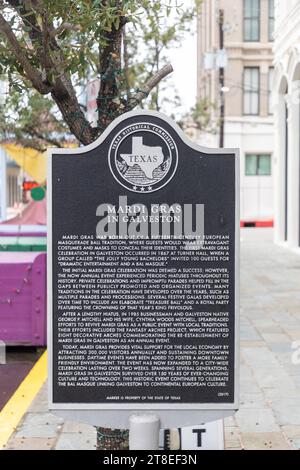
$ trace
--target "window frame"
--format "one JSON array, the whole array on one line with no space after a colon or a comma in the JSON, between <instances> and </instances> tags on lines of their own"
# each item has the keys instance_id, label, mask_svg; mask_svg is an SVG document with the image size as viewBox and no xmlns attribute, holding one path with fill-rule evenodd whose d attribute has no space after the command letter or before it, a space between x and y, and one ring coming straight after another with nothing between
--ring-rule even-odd
<instances>
[{"instance_id":1,"label":"window frame","mask_svg":"<svg viewBox=\"0 0 300 470\"><path fill-rule=\"evenodd\" d=\"M261 0L256 0L258 3L258 12L257 16L246 16L246 12L247 8L246 9L246 4L249 0L243 0L243 41L246 42L260 42L261 36ZM246 36L246 26L245 28L246 21L254 22L257 21L257 27L258 25L257 32L257 38L253 39L247 39ZM252 32L252 24L251 26L251 34Z\"/></svg>"},{"instance_id":2,"label":"window frame","mask_svg":"<svg viewBox=\"0 0 300 470\"><path fill-rule=\"evenodd\" d=\"M258 66L245 66L243 70L243 115L246 116L260 116L260 111L261 105L260 101L261 83L260 85L261 78L260 67ZM246 70L257 70L258 74L258 86L257 90L246 90L245 83ZM257 111L256 113L250 112L246 112L245 107L245 99L246 93L249 93L250 95L254 94L256 95L257 93Z\"/></svg>"},{"instance_id":3,"label":"window frame","mask_svg":"<svg viewBox=\"0 0 300 470\"><path fill-rule=\"evenodd\" d=\"M245 153L245 168L244 175L247 177L261 177L259 176L266 177L272 177L272 154L270 153ZM259 161L261 157L266 157L266 155L269 159L269 168L270 170L268 174L264 174L264 175L259 174ZM256 163L255 173L253 174L248 174L247 171L247 165L246 160L247 162L247 157L253 157L254 155Z\"/></svg>"},{"instance_id":4,"label":"window frame","mask_svg":"<svg viewBox=\"0 0 300 470\"><path fill-rule=\"evenodd\" d=\"M272 84L274 79L274 75L275 67L273 66L269 66L268 73L268 115L270 116L274 115L274 114L271 108L272 102ZM271 74L272 76L272 81L271 78Z\"/></svg>"},{"instance_id":5,"label":"window frame","mask_svg":"<svg viewBox=\"0 0 300 470\"><path fill-rule=\"evenodd\" d=\"M268 0L268 38L269 42L274 42L274 38L273 36L275 29L275 0ZM271 1L273 6L271 10L271 3ZM272 10L272 15L271 17L271 12ZM271 25L272 23L272 27L271 29Z\"/></svg>"}]
</instances>

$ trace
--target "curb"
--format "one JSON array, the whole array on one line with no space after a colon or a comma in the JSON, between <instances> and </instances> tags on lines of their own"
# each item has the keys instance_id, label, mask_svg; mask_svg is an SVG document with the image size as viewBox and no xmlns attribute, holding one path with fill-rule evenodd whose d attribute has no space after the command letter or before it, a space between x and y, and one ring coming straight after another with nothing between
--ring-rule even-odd
<instances>
[{"instance_id":1,"label":"curb","mask_svg":"<svg viewBox=\"0 0 300 470\"><path fill-rule=\"evenodd\" d=\"M0 413L0 450L4 448L11 436L15 431L18 425L47 378L47 351L45 351L33 367L7 403L6 404Z\"/></svg>"}]
</instances>

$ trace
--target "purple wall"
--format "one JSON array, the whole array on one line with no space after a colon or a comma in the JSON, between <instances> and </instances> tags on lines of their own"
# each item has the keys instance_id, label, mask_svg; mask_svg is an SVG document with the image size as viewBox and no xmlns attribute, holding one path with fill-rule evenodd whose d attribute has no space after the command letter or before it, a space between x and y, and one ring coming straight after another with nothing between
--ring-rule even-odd
<instances>
[{"instance_id":1,"label":"purple wall","mask_svg":"<svg viewBox=\"0 0 300 470\"><path fill-rule=\"evenodd\" d=\"M29 345L42 346L46 345L46 253L36 253L30 252L22 253L18 252L10 253L4 252L0 254L0 339L6 343L12 345Z\"/></svg>"}]
</instances>

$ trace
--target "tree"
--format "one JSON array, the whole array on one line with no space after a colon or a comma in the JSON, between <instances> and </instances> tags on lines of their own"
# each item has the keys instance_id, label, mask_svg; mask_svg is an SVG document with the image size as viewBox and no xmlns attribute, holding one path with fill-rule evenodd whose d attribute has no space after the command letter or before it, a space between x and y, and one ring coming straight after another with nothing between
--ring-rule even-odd
<instances>
[{"instance_id":1,"label":"tree","mask_svg":"<svg viewBox=\"0 0 300 470\"><path fill-rule=\"evenodd\" d=\"M210 102L209 98L203 98L197 102L195 106L191 109L190 116L195 124L198 130L205 132L216 134L219 125L218 121L214 122L213 117L217 108L217 104Z\"/></svg>"},{"instance_id":2,"label":"tree","mask_svg":"<svg viewBox=\"0 0 300 470\"><path fill-rule=\"evenodd\" d=\"M138 25L147 18L148 24L155 24L159 16L167 15L175 2L171 0L166 1L146 0L138 2L131 0L87 0L63 2L59 0L0 0L0 73L6 75L10 81L11 88L17 90L32 88L42 95L51 97L59 109L65 122L74 136L83 144L88 144L94 141L114 118L140 104L158 84L162 79L173 71L170 63L157 70L133 93L129 93L124 84L122 49L122 36L125 25ZM91 69L100 76L101 84L97 100L98 122L96 127L92 127L86 118L78 100L76 85Z\"/></svg>"},{"instance_id":3,"label":"tree","mask_svg":"<svg viewBox=\"0 0 300 470\"><path fill-rule=\"evenodd\" d=\"M52 101L46 97L41 96L36 92L29 90L26 95L21 96L18 92L11 91L7 95L0 108L0 140L4 140L11 139L24 147L31 147L41 152L45 151L48 146L59 147L63 147L72 137L67 126L58 114L55 109Z\"/></svg>"},{"instance_id":4,"label":"tree","mask_svg":"<svg viewBox=\"0 0 300 470\"><path fill-rule=\"evenodd\" d=\"M1 127L2 135L12 134L16 130L15 136L20 143L42 149L45 144L56 145L56 128L61 120L61 127L68 126L73 135L85 145L96 139L107 125L117 116L138 106L160 110L159 82L173 70L170 65L160 68L168 62L165 51L180 44L184 32L190 31L191 22L195 15L199 0L190 0L179 7L177 0L159 1L148 0L140 1L91 1L72 2L33 0L0 0L0 73L9 79L8 114L2 109L2 115L10 115L13 107L15 120L6 119ZM101 77L101 86L98 97L98 124L95 129L86 119L78 98L79 85L85 86L89 75ZM43 124L43 119L36 119L40 124L38 131L39 139L29 133L27 125L22 133L24 121L23 112L25 108L29 114L36 115L39 109L42 115L51 113L55 125L50 127L54 132L54 138ZM171 93L164 93L164 101L174 102L174 108L178 108L179 98ZM62 112L62 120L50 105L52 100ZM30 97L23 102L29 89ZM19 103L24 104L20 112ZM145 100L150 93L150 100Z\"/></svg>"},{"instance_id":5,"label":"tree","mask_svg":"<svg viewBox=\"0 0 300 470\"><path fill-rule=\"evenodd\" d=\"M149 21L141 21L137 24L128 24L124 30L123 34L124 52L124 67L127 89L129 93L136 86L142 89L144 81L145 83L153 73L157 73L160 69L162 64L168 62L167 51L181 45L186 33L193 34L193 30L192 23L196 16L197 9L200 3L200 0L189 0L184 2L180 8L168 8L163 13L159 8L155 8L151 13L151 6L145 7L146 15ZM168 90L172 89L169 79L159 83L151 93L150 99L140 105L159 111L164 108L164 103L168 102L173 104L174 108L178 107L180 100L176 94L172 93L166 93L166 86Z\"/></svg>"}]
</instances>

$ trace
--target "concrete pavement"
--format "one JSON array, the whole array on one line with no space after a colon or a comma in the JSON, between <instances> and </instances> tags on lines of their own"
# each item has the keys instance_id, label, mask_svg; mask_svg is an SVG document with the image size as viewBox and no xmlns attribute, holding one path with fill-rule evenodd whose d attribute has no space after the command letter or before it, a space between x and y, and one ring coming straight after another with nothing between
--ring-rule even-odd
<instances>
[{"instance_id":1,"label":"concrete pavement","mask_svg":"<svg viewBox=\"0 0 300 470\"><path fill-rule=\"evenodd\" d=\"M226 449L300 449L300 355L297 351L300 347L300 256L272 244L272 229L242 229L241 250L241 407L236 416L225 420L225 439ZM65 421L48 413L47 406L46 388L44 385L7 444L6 449L96 449L96 432L94 428L86 425Z\"/></svg>"},{"instance_id":2,"label":"concrete pavement","mask_svg":"<svg viewBox=\"0 0 300 470\"><path fill-rule=\"evenodd\" d=\"M239 412L226 422L226 448L265 449L300 449L300 362L298 365L296 347L300 348L300 256L283 248L276 246L272 243L272 229L242 229L241 234L241 405Z\"/></svg>"}]
</instances>

